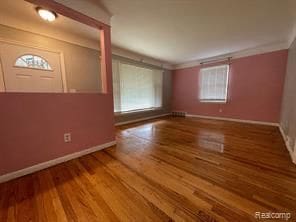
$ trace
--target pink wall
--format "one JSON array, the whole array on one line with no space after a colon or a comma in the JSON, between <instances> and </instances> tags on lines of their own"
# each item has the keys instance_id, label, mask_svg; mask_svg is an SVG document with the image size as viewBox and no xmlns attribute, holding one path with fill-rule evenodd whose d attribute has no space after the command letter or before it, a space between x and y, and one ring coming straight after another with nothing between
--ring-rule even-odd
<instances>
[{"instance_id":1,"label":"pink wall","mask_svg":"<svg viewBox=\"0 0 296 222\"><path fill-rule=\"evenodd\" d=\"M246 57L242 58L234 59L230 67L229 79L228 100L227 104L219 104L203 103L199 102L199 79L198 77L200 66L176 70L173 73L173 110L180 111L185 111L190 114L232 118L239 119L272 122L279 122L282 94L286 69L287 58L288 50L281 50L274 52ZM219 112L220 108L222 112Z\"/></svg>"},{"instance_id":2,"label":"pink wall","mask_svg":"<svg viewBox=\"0 0 296 222\"><path fill-rule=\"evenodd\" d=\"M27 167L75 152L115 140L114 129L113 100L111 94L48 94L0 93L0 175ZM64 132L71 132L72 136L72 143L64 143L63 136Z\"/></svg>"},{"instance_id":3,"label":"pink wall","mask_svg":"<svg viewBox=\"0 0 296 222\"><path fill-rule=\"evenodd\" d=\"M111 46L111 37L110 26L103 23L78 12L61 4L48 0L27 0L28 2L49 8L67 17L100 30L101 62L102 71L101 75L103 94L57 94L53 93L49 94L43 93L0 93L0 175L22 169L27 167L99 145L110 142L115 141L112 87L112 69ZM71 132L72 142L68 143L64 142L64 133Z\"/></svg>"}]
</instances>

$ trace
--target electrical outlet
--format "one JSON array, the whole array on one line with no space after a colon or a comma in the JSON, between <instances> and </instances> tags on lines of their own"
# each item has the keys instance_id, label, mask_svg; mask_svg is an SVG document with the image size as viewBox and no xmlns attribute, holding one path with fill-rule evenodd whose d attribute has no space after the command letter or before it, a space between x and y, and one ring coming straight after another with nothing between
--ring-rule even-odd
<instances>
[{"instance_id":1,"label":"electrical outlet","mask_svg":"<svg viewBox=\"0 0 296 222\"><path fill-rule=\"evenodd\" d=\"M221 113L223 111L220 107L219 112Z\"/></svg>"},{"instance_id":2,"label":"electrical outlet","mask_svg":"<svg viewBox=\"0 0 296 222\"><path fill-rule=\"evenodd\" d=\"M67 143L71 142L71 133L65 133L64 136L64 142Z\"/></svg>"}]
</instances>

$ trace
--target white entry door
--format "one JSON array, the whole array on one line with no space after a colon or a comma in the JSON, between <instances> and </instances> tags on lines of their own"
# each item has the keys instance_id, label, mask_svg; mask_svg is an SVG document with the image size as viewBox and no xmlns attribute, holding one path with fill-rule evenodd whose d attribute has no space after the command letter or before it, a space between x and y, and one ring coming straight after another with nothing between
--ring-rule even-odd
<instances>
[{"instance_id":1,"label":"white entry door","mask_svg":"<svg viewBox=\"0 0 296 222\"><path fill-rule=\"evenodd\" d=\"M4 78L5 88L7 92L63 92L63 86L61 70L60 58L60 54L43 50L12 44L0 42L0 53Z\"/></svg>"}]
</instances>

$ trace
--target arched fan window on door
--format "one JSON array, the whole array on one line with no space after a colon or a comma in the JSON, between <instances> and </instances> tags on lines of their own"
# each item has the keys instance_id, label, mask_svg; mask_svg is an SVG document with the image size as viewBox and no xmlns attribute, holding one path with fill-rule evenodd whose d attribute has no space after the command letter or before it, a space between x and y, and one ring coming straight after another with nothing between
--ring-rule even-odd
<instances>
[{"instance_id":1,"label":"arched fan window on door","mask_svg":"<svg viewBox=\"0 0 296 222\"><path fill-rule=\"evenodd\" d=\"M44 59L39 56L26 54L18 58L17 59L15 63L15 67L27 68L43 70L51 71L52 69L48 62Z\"/></svg>"}]
</instances>

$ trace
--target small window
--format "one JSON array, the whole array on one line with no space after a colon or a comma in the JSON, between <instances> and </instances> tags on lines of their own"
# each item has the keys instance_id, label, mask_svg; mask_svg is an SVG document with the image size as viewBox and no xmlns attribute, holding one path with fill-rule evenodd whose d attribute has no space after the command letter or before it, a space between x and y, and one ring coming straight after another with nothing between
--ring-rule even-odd
<instances>
[{"instance_id":1,"label":"small window","mask_svg":"<svg viewBox=\"0 0 296 222\"><path fill-rule=\"evenodd\" d=\"M229 69L229 65L218 65L220 66L216 66L205 68L201 68L200 73L200 101L203 102L220 102L225 103L227 100L228 77Z\"/></svg>"},{"instance_id":2,"label":"small window","mask_svg":"<svg viewBox=\"0 0 296 222\"><path fill-rule=\"evenodd\" d=\"M35 69L48 70L52 70L51 66L50 66L46 60L38 56L34 55L23 55L16 60L15 65L17 67L28 68Z\"/></svg>"}]
</instances>

